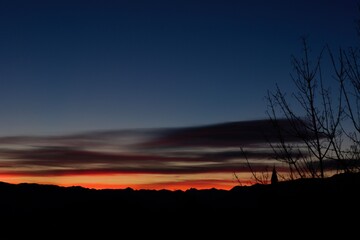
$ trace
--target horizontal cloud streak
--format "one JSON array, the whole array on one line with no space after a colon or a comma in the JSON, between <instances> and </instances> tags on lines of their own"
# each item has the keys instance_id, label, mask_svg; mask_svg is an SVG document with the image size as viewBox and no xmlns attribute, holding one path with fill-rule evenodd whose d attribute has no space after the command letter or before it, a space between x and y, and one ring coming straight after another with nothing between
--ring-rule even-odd
<instances>
[{"instance_id":1,"label":"horizontal cloud streak","mask_svg":"<svg viewBox=\"0 0 360 240\"><path fill-rule=\"evenodd\" d=\"M45 177L60 176L91 175L131 174L190 174L248 172L249 168L246 161L250 161L253 171L267 171L274 162L272 149L268 147L267 141L275 141L276 131L269 120L257 120L253 121L235 122L193 127L158 129L144 129L105 131L92 132L60 136L32 136L0 137L0 174L18 176L41 176ZM285 129L290 128L289 122L282 120L278 123ZM295 142L299 140L289 133L286 137L289 141ZM286 171L286 169L279 167L278 171ZM241 146L245 151L240 151Z\"/></svg>"},{"instance_id":2,"label":"horizontal cloud streak","mask_svg":"<svg viewBox=\"0 0 360 240\"><path fill-rule=\"evenodd\" d=\"M204 126L173 129L164 132L164 134L152 141L145 142L142 146L151 147L205 147L203 146L212 147L234 147L264 144L268 142L278 141L278 131L270 120L256 120L250 121L224 123ZM292 142L300 141L296 135L292 133L292 126L290 122L286 120L279 120L277 123L279 127L285 130L283 136L287 141ZM305 135L305 131L304 133L296 133L298 134Z\"/></svg>"},{"instance_id":3,"label":"horizontal cloud streak","mask_svg":"<svg viewBox=\"0 0 360 240\"><path fill-rule=\"evenodd\" d=\"M13 174L26 175L27 172L34 175L47 175L86 174L137 173L159 173L163 174L186 173L226 172L243 171L248 171L246 165L239 154L235 152L203 153L197 153L198 156L184 156L172 157L157 155L131 155L103 153L61 148L48 148L44 149L7 151L2 153L8 160L3 162L2 167L10 169L16 166L21 167L22 171L11 171ZM48 169L43 171L44 167Z\"/></svg>"},{"instance_id":4,"label":"horizontal cloud streak","mask_svg":"<svg viewBox=\"0 0 360 240\"><path fill-rule=\"evenodd\" d=\"M204 164L200 166L150 166L149 167L138 165L140 166L132 167L126 166L122 167L100 168L95 168L97 167L87 169L85 168L77 168L73 169L69 168L65 169L58 169L36 170L32 169L26 170L0 171L0 174L6 174L24 176L54 176L89 175L97 175L120 174L127 174L131 173L136 174L186 174L209 173L225 173L244 172L248 172L249 168L243 163L228 163L219 165ZM265 172L269 170L268 166L261 164L256 164L256 163L252 165L253 170L259 172ZM279 171L285 170L288 168L281 168L280 166Z\"/></svg>"}]
</instances>

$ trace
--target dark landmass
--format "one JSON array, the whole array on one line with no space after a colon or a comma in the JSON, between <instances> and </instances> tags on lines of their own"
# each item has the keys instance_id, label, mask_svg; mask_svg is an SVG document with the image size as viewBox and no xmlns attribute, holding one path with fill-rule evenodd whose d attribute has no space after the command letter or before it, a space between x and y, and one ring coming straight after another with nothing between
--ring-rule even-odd
<instances>
[{"instance_id":1,"label":"dark landmass","mask_svg":"<svg viewBox=\"0 0 360 240\"><path fill-rule=\"evenodd\" d=\"M228 191L214 189L202 190L190 189L186 191L150 190L134 190L130 189L112 190L98 190L79 187L61 187L53 185L27 184L11 184L0 182L0 195L1 219L12 226L31 226L32 231L37 228L33 226L47 226L47 228L57 228L71 223L72 227L86 223L87 227L96 225L100 223L110 223L120 225L125 222L129 226L135 226L159 223L157 219L162 219L161 224L170 224L174 222L178 222L185 217L184 225L201 221L208 223L225 221L239 224L239 220L229 221L229 219L245 219L251 216L260 222L264 221L268 223L272 221L271 215L259 215L259 212L275 214L280 214L284 225L290 217L298 216L310 219L317 219L325 213L354 213L360 211L360 173L352 174L341 174L323 179L306 179L282 182L272 185L256 185L245 187L237 186Z\"/></svg>"},{"instance_id":2,"label":"dark landmass","mask_svg":"<svg viewBox=\"0 0 360 240\"><path fill-rule=\"evenodd\" d=\"M164 210L168 211L199 210L232 210L277 208L285 208L294 206L295 204L299 207L312 207L316 202L321 201L324 207L335 206L339 204L351 204L355 207L360 207L360 173L340 174L324 179L303 179L279 182L274 185L264 185L256 184L252 186L236 186L229 191L214 189L201 190L191 189L185 191L153 190L113 189L96 190L76 186L72 187L63 187L52 185L31 184L27 183L15 184L0 182L0 201L3 215L11 216L22 215L27 215L52 212L57 213L93 211L97 213L105 213L109 211L155 211Z\"/></svg>"}]
</instances>

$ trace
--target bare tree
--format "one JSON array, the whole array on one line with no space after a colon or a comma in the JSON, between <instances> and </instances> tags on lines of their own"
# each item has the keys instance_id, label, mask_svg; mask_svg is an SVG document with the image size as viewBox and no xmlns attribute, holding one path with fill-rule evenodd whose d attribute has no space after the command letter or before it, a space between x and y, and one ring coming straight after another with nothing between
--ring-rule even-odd
<instances>
[{"instance_id":1,"label":"bare tree","mask_svg":"<svg viewBox=\"0 0 360 240\"><path fill-rule=\"evenodd\" d=\"M289 95L277 85L275 91L269 91L266 97L268 105L268 116L276 130L276 140L272 136L267 139L274 154L274 159L288 167L288 178L292 179L297 178L317 177L324 178L328 170L342 172L360 171L360 46L346 49L340 48L338 52L333 52L327 45L315 58L311 56L306 38L302 38L303 54L300 58L292 56L293 73L291 77L296 90ZM322 67L328 63L324 61L325 56L330 62L324 75ZM357 20L357 32L360 37L360 20ZM289 124L284 128L284 118ZM336 86L332 89L328 86ZM299 141L294 141L295 137Z\"/></svg>"},{"instance_id":2,"label":"bare tree","mask_svg":"<svg viewBox=\"0 0 360 240\"><path fill-rule=\"evenodd\" d=\"M259 172L255 170L249 161L248 157L246 153L243 148L240 148L240 150L246 161L246 165L249 169L251 173L252 177L255 182L255 183L262 184L268 184L269 182L269 172L267 167L265 167L264 171L261 171ZM234 175L238 181L240 186L241 186L240 182L235 172Z\"/></svg>"},{"instance_id":3,"label":"bare tree","mask_svg":"<svg viewBox=\"0 0 360 240\"><path fill-rule=\"evenodd\" d=\"M278 132L278 141L269 143L275 154L275 158L280 161L288 164L290 173L290 178L319 177L324 178L325 174L325 161L339 158L341 151L341 127L340 123L343 117L342 94L342 87L336 88L338 98L336 102L333 102L331 97L332 93L330 88L325 86L321 65L321 61L323 54L323 50L317 57L314 63L312 63L309 56L310 52L306 39L302 37L303 55L301 58L292 57L292 64L294 68L294 72L291 76L293 82L295 86L295 90L291 95L289 99L285 92L284 93L277 84L275 92L268 92L267 98L268 104L268 115ZM283 129L278 123L278 118L285 118L290 123L291 129ZM296 143L288 142L284 136L292 134L300 140Z\"/></svg>"},{"instance_id":4,"label":"bare tree","mask_svg":"<svg viewBox=\"0 0 360 240\"><path fill-rule=\"evenodd\" d=\"M343 168L347 171L360 171L360 166L358 163L360 159L360 51L359 47L351 47L346 50L340 48L336 58L329 47L328 50L334 71L334 78L339 82L345 103L344 114L348 121L342 124L342 131L350 142L350 147L345 151L340 153L340 158L347 160L345 161L341 161ZM360 19L357 22L357 32L360 37ZM346 123L350 122L350 124Z\"/></svg>"}]
</instances>

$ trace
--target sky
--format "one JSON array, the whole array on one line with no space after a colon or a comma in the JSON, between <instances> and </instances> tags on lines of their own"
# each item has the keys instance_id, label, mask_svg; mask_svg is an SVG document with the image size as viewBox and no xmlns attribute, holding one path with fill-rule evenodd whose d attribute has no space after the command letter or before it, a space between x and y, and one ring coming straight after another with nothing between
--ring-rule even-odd
<instances>
[{"instance_id":1,"label":"sky","mask_svg":"<svg viewBox=\"0 0 360 240\"><path fill-rule=\"evenodd\" d=\"M215 187L229 189L238 184L234 171L244 185L252 181L240 152L240 147L246 148L252 161L261 168L272 161L262 135L271 132L266 121L266 93L277 85L290 93L294 87L290 78L292 56L301 54L301 37L307 35L312 54L317 55L327 43L333 49L357 45L355 22L358 17L357 1L350 0L238 1L223 0L143 1L117 1L73 0L36 1L0 0L0 181L49 183L67 186L78 185L97 188L122 188L179 189Z\"/></svg>"}]
</instances>

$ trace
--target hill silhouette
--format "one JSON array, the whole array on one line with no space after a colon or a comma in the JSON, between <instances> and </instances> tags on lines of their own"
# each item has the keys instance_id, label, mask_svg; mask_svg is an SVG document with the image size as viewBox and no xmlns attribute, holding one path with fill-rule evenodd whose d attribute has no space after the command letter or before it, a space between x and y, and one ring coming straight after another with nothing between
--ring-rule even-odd
<instances>
[{"instance_id":1,"label":"hill silhouette","mask_svg":"<svg viewBox=\"0 0 360 240\"><path fill-rule=\"evenodd\" d=\"M355 173L340 174L324 179L302 179L290 181L284 181L271 185L236 186L230 190L209 189L205 190L190 189L186 191L152 190L114 189L97 190L80 187L63 187L52 185L30 184L26 183L14 184L0 182L0 208L2 222L0 226L15 226L34 231L39 227L59 231L59 226L66 227L67 231L70 225L77 230L81 229L79 224L86 224L87 228L103 223L108 223L125 226L147 226L159 221L153 219L160 219L162 225L166 224L175 228L171 224L185 217L186 221L182 223L192 227L197 226L197 222L207 222L207 226L224 221L231 222L229 216L241 216L245 219L250 216L259 217L258 213L281 213L288 212L308 216L314 215L318 217L319 213L332 212L359 212L360 206L360 173ZM239 224L237 220L232 223ZM17 232L12 230L12 234Z\"/></svg>"},{"instance_id":2,"label":"hill silhouette","mask_svg":"<svg viewBox=\"0 0 360 240\"><path fill-rule=\"evenodd\" d=\"M311 203L306 200L310 198L314 201L323 201L324 206L343 203L350 204L359 202L360 173L348 173L335 175L331 177L322 179L301 179L289 181L282 181L272 185L256 184L252 186L236 186L230 190L222 190L214 189L199 190L192 188L186 191L154 190L110 189L97 190L77 186L71 187L62 187L54 185L46 185L30 183L12 184L0 182L0 203L2 215L13 216L46 213L50 211L62 213L69 211L82 212L93 211L97 213L104 213L108 211L137 211L141 210L152 211L164 210L169 211L174 211L187 209L204 210L231 209L266 208L270 205L274 207L285 208L296 204L300 207L311 207Z\"/></svg>"}]
</instances>

